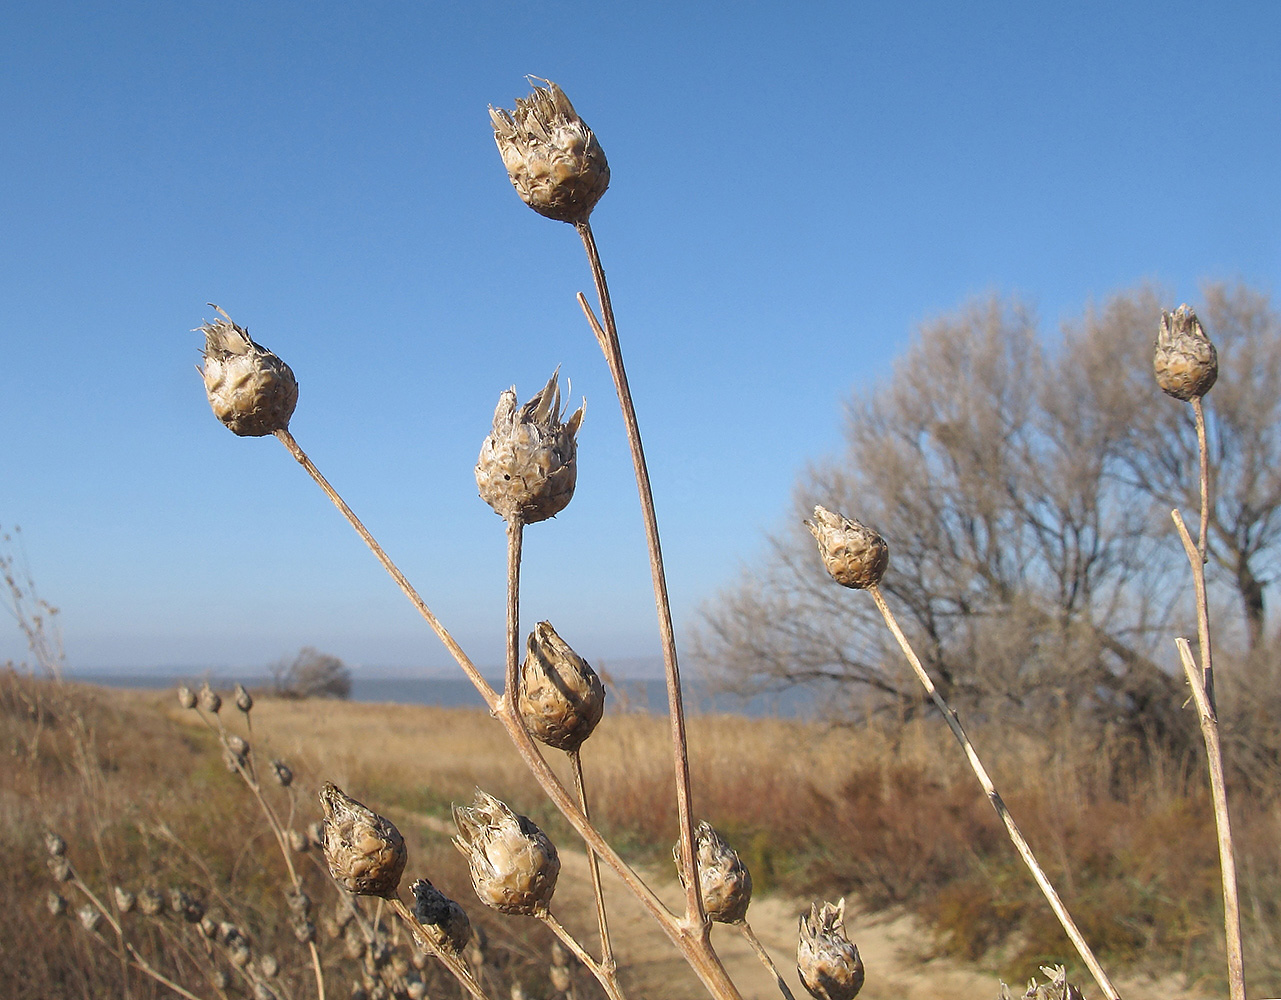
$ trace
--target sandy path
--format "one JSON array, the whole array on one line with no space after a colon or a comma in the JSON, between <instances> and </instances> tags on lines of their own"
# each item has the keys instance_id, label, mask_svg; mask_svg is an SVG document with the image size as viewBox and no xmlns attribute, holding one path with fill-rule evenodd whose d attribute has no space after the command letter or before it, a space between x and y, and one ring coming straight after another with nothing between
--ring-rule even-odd
<instances>
[{"instance_id":1,"label":"sandy path","mask_svg":"<svg viewBox=\"0 0 1281 1000\"><path fill-rule=\"evenodd\" d=\"M911 915L864 914L847 906L846 930L862 954L868 975L858 1000L997 1000L1000 988L996 973L948 958L929 957L933 942ZM603 876L613 943L624 989L632 1000L706 1000L707 993L667 938L612 872L605 868ZM777 964L797 1000L807 1000L809 995L799 984L794 966L798 916L808 905L776 895L754 900L747 916L753 929ZM559 847L562 869L551 910L594 955L599 953L590 877L585 852ZM744 1000L779 1000L781 993L737 929L716 924L712 941ZM1197 1000L1204 995L1191 992L1176 980L1117 980L1123 1000ZM670 909L684 907L683 891L670 872L640 869L640 873ZM444 837L453 835L453 825L436 817L415 814L414 820ZM1079 981L1088 998L1100 995L1092 982Z\"/></svg>"}]
</instances>

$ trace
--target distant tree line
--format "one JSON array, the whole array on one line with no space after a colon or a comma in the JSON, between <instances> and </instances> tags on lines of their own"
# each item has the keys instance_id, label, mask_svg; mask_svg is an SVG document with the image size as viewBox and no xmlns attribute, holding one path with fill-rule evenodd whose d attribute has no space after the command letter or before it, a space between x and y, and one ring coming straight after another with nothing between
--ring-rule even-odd
<instances>
[{"instance_id":1,"label":"distant tree line","mask_svg":"<svg viewBox=\"0 0 1281 1000\"><path fill-rule=\"evenodd\" d=\"M294 698L325 697L345 699L351 695L351 672L341 659L308 646L302 648L294 657L285 657L271 667L272 687L278 695Z\"/></svg>"}]
</instances>

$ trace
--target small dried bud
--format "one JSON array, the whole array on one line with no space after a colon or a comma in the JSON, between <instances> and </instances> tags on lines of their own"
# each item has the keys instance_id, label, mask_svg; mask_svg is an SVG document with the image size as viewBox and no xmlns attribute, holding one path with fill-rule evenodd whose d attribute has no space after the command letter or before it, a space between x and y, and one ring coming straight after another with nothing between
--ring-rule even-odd
<instances>
[{"instance_id":1,"label":"small dried bud","mask_svg":"<svg viewBox=\"0 0 1281 1000\"><path fill-rule=\"evenodd\" d=\"M707 822L701 822L695 830L696 857L700 891L707 916L713 921L732 924L742 921L745 917L752 896L752 881L750 873L737 854ZM673 856L682 880L679 843L673 849Z\"/></svg>"},{"instance_id":2,"label":"small dried bud","mask_svg":"<svg viewBox=\"0 0 1281 1000\"><path fill-rule=\"evenodd\" d=\"M161 893L153 887L146 887L138 893L138 906L141 912L148 916L156 916L162 913L164 909L164 899Z\"/></svg>"},{"instance_id":3,"label":"small dried bud","mask_svg":"<svg viewBox=\"0 0 1281 1000\"><path fill-rule=\"evenodd\" d=\"M78 909L77 916L82 927L88 932L92 933L96 931L102 922L102 915L97 908L90 904L86 903Z\"/></svg>"},{"instance_id":4,"label":"small dried bud","mask_svg":"<svg viewBox=\"0 0 1281 1000\"><path fill-rule=\"evenodd\" d=\"M1217 353L1195 313L1185 303L1172 313L1163 311L1154 352L1154 369L1157 382L1162 391L1176 399L1186 401L1203 396L1213 387L1218 375Z\"/></svg>"},{"instance_id":5,"label":"small dried bud","mask_svg":"<svg viewBox=\"0 0 1281 1000\"><path fill-rule=\"evenodd\" d=\"M268 978L273 978L278 975L280 966L278 960L271 954L261 955L258 961L258 966L262 975Z\"/></svg>"},{"instance_id":6,"label":"small dried bud","mask_svg":"<svg viewBox=\"0 0 1281 1000\"><path fill-rule=\"evenodd\" d=\"M512 183L522 200L541 215L573 224L585 223L609 185L609 168L603 151L594 134L579 117L563 91L554 83L544 80L546 87L536 87L529 97L517 100L515 111L489 108L496 142Z\"/></svg>"},{"instance_id":7,"label":"small dried bud","mask_svg":"<svg viewBox=\"0 0 1281 1000\"><path fill-rule=\"evenodd\" d=\"M1084 1000L1081 991L1067 982L1065 966L1041 966L1041 972L1048 977L1046 983L1038 985L1034 976L1030 981L1022 1000ZM1013 1000L1008 986L1002 982L1000 1000Z\"/></svg>"},{"instance_id":8,"label":"small dried bud","mask_svg":"<svg viewBox=\"0 0 1281 1000\"><path fill-rule=\"evenodd\" d=\"M188 687L184 685L177 688L177 696L180 707L187 709L193 709L196 705L197 700L194 692Z\"/></svg>"},{"instance_id":9,"label":"small dried bud","mask_svg":"<svg viewBox=\"0 0 1281 1000\"><path fill-rule=\"evenodd\" d=\"M231 963L238 969L243 969L247 967L252 959L252 950L244 941L238 941L228 948L228 957Z\"/></svg>"},{"instance_id":10,"label":"small dried bud","mask_svg":"<svg viewBox=\"0 0 1281 1000\"><path fill-rule=\"evenodd\" d=\"M325 842L324 824L320 821L314 821L307 826L306 832L312 846L323 850Z\"/></svg>"},{"instance_id":11,"label":"small dried bud","mask_svg":"<svg viewBox=\"0 0 1281 1000\"><path fill-rule=\"evenodd\" d=\"M473 886L482 902L503 913L533 915L545 911L554 891L560 867L557 849L541 830L526 817L518 815L496 798L478 790L472 807L454 807L453 814L458 833L453 843L468 860Z\"/></svg>"},{"instance_id":12,"label":"small dried bud","mask_svg":"<svg viewBox=\"0 0 1281 1000\"><path fill-rule=\"evenodd\" d=\"M426 985L420 980L409 983L406 988L406 995L412 1000L425 1000L427 993Z\"/></svg>"},{"instance_id":13,"label":"small dried bud","mask_svg":"<svg viewBox=\"0 0 1281 1000\"><path fill-rule=\"evenodd\" d=\"M248 765L245 757L235 754L230 747L223 747L222 759L224 766L228 773L233 774L237 774Z\"/></svg>"},{"instance_id":14,"label":"small dried bud","mask_svg":"<svg viewBox=\"0 0 1281 1000\"><path fill-rule=\"evenodd\" d=\"M236 683L234 691L234 698L237 708L243 713L248 714L252 708L254 703L253 699L250 693L241 683Z\"/></svg>"},{"instance_id":15,"label":"small dried bud","mask_svg":"<svg viewBox=\"0 0 1281 1000\"><path fill-rule=\"evenodd\" d=\"M60 857L66 854L67 846L66 841L57 833L51 830L44 832L44 844L48 853L52 857Z\"/></svg>"},{"instance_id":16,"label":"small dried bud","mask_svg":"<svg viewBox=\"0 0 1281 1000\"><path fill-rule=\"evenodd\" d=\"M290 917L290 925L299 944L307 944L315 941L317 934L315 924L305 917L295 914Z\"/></svg>"},{"instance_id":17,"label":"small dried bud","mask_svg":"<svg viewBox=\"0 0 1281 1000\"><path fill-rule=\"evenodd\" d=\"M438 889L427 880L420 878L411 887L415 900L414 912L416 919L429 932L436 946L457 955L465 948L471 937L471 927L469 919L461 906Z\"/></svg>"},{"instance_id":18,"label":"small dried bud","mask_svg":"<svg viewBox=\"0 0 1281 1000\"><path fill-rule=\"evenodd\" d=\"M254 1000L278 1000L277 995L265 984L261 982L255 982L253 986L253 996Z\"/></svg>"},{"instance_id":19,"label":"small dried bud","mask_svg":"<svg viewBox=\"0 0 1281 1000\"><path fill-rule=\"evenodd\" d=\"M213 987L218 990L225 990L230 986L231 980L230 975L226 970L220 969L214 969L210 974L210 982Z\"/></svg>"},{"instance_id":20,"label":"small dried bud","mask_svg":"<svg viewBox=\"0 0 1281 1000\"><path fill-rule=\"evenodd\" d=\"M169 907L172 913L189 923L195 924L199 923L204 915L205 911L203 902L196 897L177 887L169 889Z\"/></svg>"},{"instance_id":21,"label":"small dried bud","mask_svg":"<svg viewBox=\"0 0 1281 1000\"><path fill-rule=\"evenodd\" d=\"M218 922L211 916L207 914L201 918L199 925L199 929L202 936L208 939L214 939L218 932Z\"/></svg>"},{"instance_id":22,"label":"small dried bud","mask_svg":"<svg viewBox=\"0 0 1281 1000\"><path fill-rule=\"evenodd\" d=\"M216 715L220 710L222 704L222 700L218 693L213 691L207 681L201 687L198 698L200 708L203 710Z\"/></svg>"},{"instance_id":23,"label":"small dried bud","mask_svg":"<svg viewBox=\"0 0 1281 1000\"><path fill-rule=\"evenodd\" d=\"M56 917L60 916L66 913L67 909L67 901L63 896L52 890L48 892L46 899L46 905L51 916Z\"/></svg>"},{"instance_id":24,"label":"small dried bud","mask_svg":"<svg viewBox=\"0 0 1281 1000\"><path fill-rule=\"evenodd\" d=\"M814 903L809 914L800 917L797 970L802 983L815 1000L853 1000L864 984L865 972L857 947L847 939L843 927L844 899L837 904Z\"/></svg>"},{"instance_id":25,"label":"small dried bud","mask_svg":"<svg viewBox=\"0 0 1281 1000\"><path fill-rule=\"evenodd\" d=\"M588 663L574 652L558 635L548 621L537 623L527 642L527 654L521 670L518 708L531 735L549 745L565 751L577 751L603 717L605 692L602 682Z\"/></svg>"},{"instance_id":26,"label":"small dried bud","mask_svg":"<svg viewBox=\"0 0 1281 1000\"><path fill-rule=\"evenodd\" d=\"M238 436L262 436L286 429L298 400L298 384L289 366L274 354L252 340L247 330L231 322L226 313L214 306L222 316L198 329L206 338L202 374L210 404L216 417Z\"/></svg>"},{"instance_id":27,"label":"small dried bud","mask_svg":"<svg viewBox=\"0 0 1281 1000\"><path fill-rule=\"evenodd\" d=\"M304 853L311 847L311 843L306 833L296 829L290 828L287 832L287 836L291 849L297 853Z\"/></svg>"},{"instance_id":28,"label":"small dried bud","mask_svg":"<svg viewBox=\"0 0 1281 1000\"><path fill-rule=\"evenodd\" d=\"M830 575L841 585L855 589L866 589L879 583L887 567L889 552L887 543L878 533L864 525L817 505L814 509L814 521L803 521L817 542L823 562Z\"/></svg>"},{"instance_id":29,"label":"small dried bud","mask_svg":"<svg viewBox=\"0 0 1281 1000\"><path fill-rule=\"evenodd\" d=\"M46 863L52 876L56 882L70 882L74 876L74 871L70 861L64 856L58 855L46 858Z\"/></svg>"},{"instance_id":30,"label":"small dried bud","mask_svg":"<svg viewBox=\"0 0 1281 1000\"><path fill-rule=\"evenodd\" d=\"M549 970L549 980L554 990L559 993L568 993L572 985L572 980L570 971L567 967L559 965L552 965Z\"/></svg>"},{"instance_id":31,"label":"small dried bud","mask_svg":"<svg viewBox=\"0 0 1281 1000\"><path fill-rule=\"evenodd\" d=\"M117 908L121 914L127 914L132 912L135 907L137 900L136 895L132 892L117 885L114 889L114 897Z\"/></svg>"},{"instance_id":32,"label":"small dried bud","mask_svg":"<svg viewBox=\"0 0 1281 1000\"><path fill-rule=\"evenodd\" d=\"M354 961L359 959L365 954L366 943L358 927L353 924L348 926L344 934L344 953L348 959Z\"/></svg>"},{"instance_id":33,"label":"small dried bud","mask_svg":"<svg viewBox=\"0 0 1281 1000\"><path fill-rule=\"evenodd\" d=\"M353 893L389 897L396 893L407 859L407 852L402 836L392 823L348 796L330 782L326 782L319 795L325 816L324 827L324 852L332 877L344 888Z\"/></svg>"},{"instance_id":34,"label":"small dried bud","mask_svg":"<svg viewBox=\"0 0 1281 1000\"><path fill-rule=\"evenodd\" d=\"M273 759L270 763L271 770L276 781L283 787L288 787L292 784L293 778L293 774L291 770L284 761L277 759Z\"/></svg>"},{"instance_id":35,"label":"small dried bud","mask_svg":"<svg viewBox=\"0 0 1281 1000\"><path fill-rule=\"evenodd\" d=\"M291 912L300 916L305 917L310 914L311 906L311 901L308 895L304 891L298 890L287 890L285 894L287 905Z\"/></svg>"},{"instance_id":36,"label":"small dried bud","mask_svg":"<svg viewBox=\"0 0 1281 1000\"><path fill-rule=\"evenodd\" d=\"M495 511L508 520L518 518L526 525L546 520L564 509L572 497L576 482L576 436L585 413L582 406L564 423L557 370L543 389L525 404L518 407L515 387L502 393L495 411L491 433L483 443L475 473L480 495Z\"/></svg>"},{"instance_id":37,"label":"small dried bud","mask_svg":"<svg viewBox=\"0 0 1281 1000\"><path fill-rule=\"evenodd\" d=\"M246 740L235 734L227 734L225 738L227 747L242 763L249 753L250 747Z\"/></svg>"}]
</instances>

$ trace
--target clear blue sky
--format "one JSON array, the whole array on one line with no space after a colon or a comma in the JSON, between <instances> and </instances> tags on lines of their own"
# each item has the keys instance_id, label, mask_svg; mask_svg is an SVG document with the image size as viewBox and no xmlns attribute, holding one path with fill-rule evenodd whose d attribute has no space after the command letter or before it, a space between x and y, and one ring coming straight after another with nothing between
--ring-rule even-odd
<instances>
[{"instance_id":1,"label":"clear blue sky","mask_svg":"<svg viewBox=\"0 0 1281 1000\"><path fill-rule=\"evenodd\" d=\"M1201 277L1240 278L1276 293L1281 272L1281 5L1269 3L767 3L52 3L7 5L0 27L0 526L20 525L43 593L59 606L73 668L210 667L250 670L310 643L363 667L447 664L446 655L345 524L274 439L237 440L211 417L194 367L211 300L289 362L303 386L292 430L479 662L497 663L503 646L503 524L477 497L471 470L500 391L513 383L526 399L558 364L587 401L577 497L562 516L526 533L526 626L545 616L594 663L650 656L657 651L634 487L606 369L573 299L590 281L572 228L540 218L517 201L491 140L486 105L511 106L531 73L558 81L603 142L613 185L594 214L651 463L679 627L758 555L788 512L791 487L806 463L838 450L842 400L882 378L919 321L993 290L1033 301L1047 329L1113 290L1150 279L1193 301ZM0 660L24 654L17 631L0 619Z\"/></svg>"}]
</instances>

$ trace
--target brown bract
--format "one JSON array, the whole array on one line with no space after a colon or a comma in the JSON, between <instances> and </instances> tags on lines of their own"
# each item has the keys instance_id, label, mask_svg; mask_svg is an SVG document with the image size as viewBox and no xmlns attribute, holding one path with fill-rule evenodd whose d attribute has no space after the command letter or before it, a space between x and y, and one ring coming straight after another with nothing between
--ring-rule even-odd
<instances>
[{"instance_id":1,"label":"brown bract","mask_svg":"<svg viewBox=\"0 0 1281 1000\"><path fill-rule=\"evenodd\" d=\"M546 87L536 87L530 96L517 100L514 111L489 107L497 145L512 183L522 200L541 215L557 220L575 224L587 222L593 208L608 188L610 176L605 154L594 134L581 119L564 93L555 83L544 81Z\"/></svg>"},{"instance_id":2,"label":"brown bract","mask_svg":"<svg viewBox=\"0 0 1281 1000\"><path fill-rule=\"evenodd\" d=\"M525 404L518 407L515 387L502 393L495 411L491 433L483 443L475 473L480 496L499 514L509 520L518 518L526 525L547 519L564 509L572 498L576 482L576 436L584 414L582 406L563 422L557 369L543 389Z\"/></svg>"},{"instance_id":3,"label":"brown bract","mask_svg":"<svg viewBox=\"0 0 1281 1000\"><path fill-rule=\"evenodd\" d=\"M453 807L454 818L458 833L453 843L468 860L473 886L482 902L500 912L525 915L545 913L554 891L560 867L559 857L554 845L531 820L513 812L506 804L478 789L472 807Z\"/></svg>"},{"instance_id":4,"label":"brown bract","mask_svg":"<svg viewBox=\"0 0 1281 1000\"><path fill-rule=\"evenodd\" d=\"M736 853L709 823L703 822L696 827L695 835L697 866L700 891L707 916L714 921L724 923L738 923L745 918L751 899L753 887L750 872ZM681 871L678 843L673 850L679 876Z\"/></svg>"},{"instance_id":5,"label":"brown bract","mask_svg":"<svg viewBox=\"0 0 1281 1000\"><path fill-rule=\"evenodd\" d=\"M234 324L220 308L221 317L198 328L206 337L202 374L210 404L216 417L238 436L264 436L287 428L298 399L298 384L289 366L278 357L250 339L247 329Z\"/></svg>"},{"instance_id":6,"label":"brown bract","mask_svg":"<svg viewBox=\"0 0 1281 1000\"><path fill-rule=\"evenodd\" d=\"M1181 401L1188 401L1206 394L1217 380L1218 370L1217 352L1193 310L1185 304L1173 312L1163 312L1154 352L1154 371L1159 387L1167 394Z\"/></svg>"},{"instance_id":7,"label":"brown bract","mask_svg":"<svg viewBox=\"0 0 1281 1000\"><path fill-rule=\"evenodd\" d=\"M407 859L407 852L402 836L391 822L345 794L332 783L326 782L319 794L324 813L323 848L331 875L344 889L357 894L391 897L396 893Z\"/></svg>"},{"instance_id":8,"label":"brown bract","mask_svg":"<svg viewBox=\"0 0 1281 1000\"><path fill-rule=\"evenodd\" d=\"M530 734L545 744L567 751L578 750L600 721L604 710L605 690L601 681L590 665L562 640L548 621L537 623L527 642L527 655L522 666L518 699L518 708Z\"/></svg>"},{"instance_id":9,"label":"brown bract","mask_svg":"<svg viewBox=\"0 0 1281 1000\"><path fill-rule=\"evenodd\" d=\"M806 519L804 523L816 540L825 566L831 576L841 585L855 589L865 589L879 583L888 565L889 550L884 538L870 527L816 505L812 521Z\"/></svg>"},{"instance_id":10,"label":"brown bract","mask_svg":"<svg viewBox=\"0 0 1281 1000\"><path fill-rule=\"evenodd\" d=\"M810 914L800 917L797 970L802 983L815 1000L854 1000L864 983L865 971L857 947L848 940L843 929L844 899L837 904L812 904Z\"/></svg>"}]
</instances>

